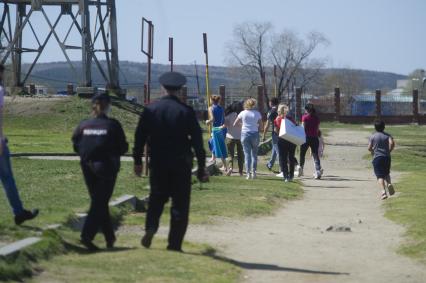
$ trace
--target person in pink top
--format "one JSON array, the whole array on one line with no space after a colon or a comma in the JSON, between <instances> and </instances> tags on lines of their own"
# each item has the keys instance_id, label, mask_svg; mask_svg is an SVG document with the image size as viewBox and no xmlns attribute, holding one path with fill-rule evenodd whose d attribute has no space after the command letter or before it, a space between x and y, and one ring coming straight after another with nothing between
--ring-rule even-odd
<instances>
[{"instance_id":1,"label":"person in pink top","mask_svg":"<svg viewBox=\"0 0 426 283\"><path fill-rule=\"evenodd\" d=\"M299 177L303 175L303 169L305 162L305 158L308 148L311 148L312 155L314 159L315 167L314 179L320 179L322 175L322 170L319 156L318 152L319 148L319 139L318 135L319 131L320 120L316 113L316 111L313 104L310 103L305 106L305 113L302 117L302 124L305 129L306 137L306 143L301 146L300 152Z\"/></svg>"}]
</instances>

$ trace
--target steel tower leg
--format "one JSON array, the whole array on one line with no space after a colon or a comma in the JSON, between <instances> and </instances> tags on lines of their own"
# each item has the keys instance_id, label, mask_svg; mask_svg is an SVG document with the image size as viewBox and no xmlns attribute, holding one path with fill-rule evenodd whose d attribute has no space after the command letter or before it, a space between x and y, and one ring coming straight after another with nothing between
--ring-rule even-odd
<instances>
[{"instance_id":1,"label":"steel tower leg","mask_svg":"<svg viewBox=\"0 0 426 283\"><path fill-rule=\"evenodd\" d=\"M82 86L87 87L92 87L91 65L92 59L91 40L90 23L90 19L89 0L80 0L81 25L82 31Z\"/></svg>"}]
</instances>

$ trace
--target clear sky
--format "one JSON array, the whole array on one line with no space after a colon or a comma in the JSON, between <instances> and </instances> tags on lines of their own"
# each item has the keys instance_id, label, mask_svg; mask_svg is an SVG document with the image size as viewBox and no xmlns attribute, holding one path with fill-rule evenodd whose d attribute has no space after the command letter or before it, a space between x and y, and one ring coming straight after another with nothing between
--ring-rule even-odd
<instances>
[{"instance_id":1,"label":"clear sky","mask_svg":"<svg viewBox=\"0 0 426 283\"><path fill-rule=\"evenodd\" d=\"M234 25L246 21L268 21L272 23L276 31L285 28L291 29L302 35L312 30L322 32L332 43L325 49L317 51L316 55L330 57L329 67L346 67L384 71L406 74L417 68L426 68L426 0L266 0L260 1L248 0L117 0L119 43L119 55L121 60L145 62L146 58L140 53L141 31L141 21L142 15L155 23L155 54L154 63L168 63L168 37L174 37L175 64L192 64L195 60L199 63L204 63L202 40L202 33L207 31L209 42L209 60L211 65L225 65L225 43L231 39ZM50 44L40 61L62 61L64 57L55 44ZM41 17L34 22L39 29L45 29ZM79 59L78 54L73 54L72 59ZM51 11L52 16L58 12Z\"/></svg>"}]
</instances>

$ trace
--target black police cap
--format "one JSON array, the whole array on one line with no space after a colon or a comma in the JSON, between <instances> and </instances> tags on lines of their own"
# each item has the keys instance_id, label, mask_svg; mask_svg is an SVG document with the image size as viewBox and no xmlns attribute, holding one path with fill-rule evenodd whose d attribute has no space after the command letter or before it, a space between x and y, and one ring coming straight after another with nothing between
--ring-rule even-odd
<instances>
[{"instance_id":1,"label":"black police cap","mask_svg":"<svg viewBox=\"0 0 426 283\"><path fill-rule=\"evenodd\" d=\"M185 85L187 80L186 80L185 76L180 73L176 72L167 72L163 74L162 74L159 79L160 84L165 88L169 90L176 90L180 89L183 85Z\"/></svg>"},{"instance_id":2,"label":"black police cap","mask_svg":"<svg viewBox=\"0 0 426 283\"><path fill-rule=\"evenodd\" d=\"M110 96L106 93L97 93L99 94L95 94L92 98L92 103L94 103L98 101L103 101L110 104L111 100Z\"/></svg>"}]
</instances>

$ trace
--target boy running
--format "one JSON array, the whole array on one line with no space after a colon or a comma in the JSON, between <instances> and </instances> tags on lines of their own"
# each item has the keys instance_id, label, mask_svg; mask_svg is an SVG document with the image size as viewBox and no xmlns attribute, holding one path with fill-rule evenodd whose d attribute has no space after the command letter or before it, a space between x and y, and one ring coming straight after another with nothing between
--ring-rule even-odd
<instances>
[{"instance_id":1,"label":"boy running","mask_svg":"<svg viewBox=\"0 0 426 283\"><path fill-rule=\"evenodd\" d=\"M369 141L368 149L373 156L373 162L374 172L377 178L378 182L381 192L381 199L384 200L388 198L387 190L389 195L393 195L395 192L394 188L391 182L390 172L391 164L391 153L395 147L395 143L392 136L384 132L385 127L385 123L382 121L376 121L374 126L376 131L370 138Z\"/></svg>"}]
</instances>

